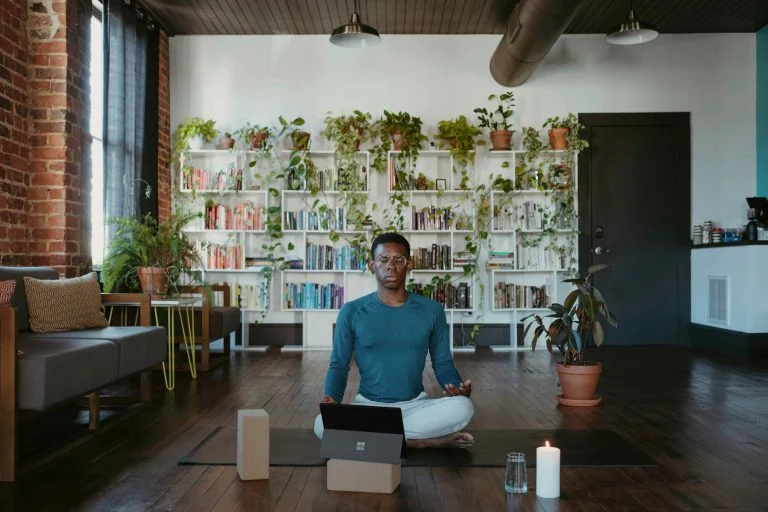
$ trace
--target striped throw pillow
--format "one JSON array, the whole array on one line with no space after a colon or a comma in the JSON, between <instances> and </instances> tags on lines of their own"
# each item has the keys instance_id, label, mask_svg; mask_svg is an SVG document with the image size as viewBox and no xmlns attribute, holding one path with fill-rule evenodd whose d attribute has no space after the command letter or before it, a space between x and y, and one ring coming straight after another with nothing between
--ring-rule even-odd
<instances>
[{"instance_id":1,"label":"striped throw pillow","mask_svg":"<svg viewBox=\"0 0 768 512\"><path fill-rule=\"evenodd\" d=\"M16 280L10 280L0 281L0 305L10 304L15 291L16 285Z\"/></svg>"},{"instance_id":2,"label":"striped throw pillow","mask_svg":"<svg viewBox=\"0 0 768 512\"><path fill-rule=\"evenodd\" d=\"M106 327L108 323L103 313L101 295L96 273L92 273L77 278L54 280L41 280L28 277L24 277L25 290L29 313L29 319L30 329L35 332L59 332L92 328Z\"/></svg>"}]
</instances>

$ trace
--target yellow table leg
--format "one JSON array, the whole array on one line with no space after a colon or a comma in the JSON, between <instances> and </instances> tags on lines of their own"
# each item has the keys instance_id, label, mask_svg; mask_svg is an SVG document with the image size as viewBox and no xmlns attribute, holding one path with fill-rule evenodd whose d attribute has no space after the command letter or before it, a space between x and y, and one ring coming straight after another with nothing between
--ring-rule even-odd
<instances>
[{"instance_id":1,"label":"yellow table leg","mask_svg":"<svg viewBox=\"0 0 768 512\"><path fill-rule=\"evenodd\" d=\"M173 308L168 306L167 311L168 317L168 369L166 369L165 361L162 363L165 385L167 390L173 390L175 387L175 352L174 348L175 332L175 315L172 314ZM159 327L159 322L157 314L157 308L154 309L156 323Z\"/></svg>"},{"instance_id":2,"label":"yellow table leg","mask_svg":"<svg viewBox=\"0 0 768 512\"><path fill-rule=\"evenodd\" d=\"M181 322L182 334L189 365L191 375L194 380L197 376L196 371L196 361L194 352L195 348L194 317L194 308L188 305L184 307L185 318L180 318ZM184 325L186 320L186 330Z\"/></svg>"}]
</instances>

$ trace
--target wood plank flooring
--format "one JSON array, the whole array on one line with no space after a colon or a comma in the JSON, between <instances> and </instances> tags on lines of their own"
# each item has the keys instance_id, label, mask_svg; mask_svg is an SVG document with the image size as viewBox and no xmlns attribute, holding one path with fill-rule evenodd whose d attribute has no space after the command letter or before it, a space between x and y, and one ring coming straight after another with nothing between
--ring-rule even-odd
<instances>
[{"instance_id":1,"label":"wood plank flooring","mask_svg":"<svg viewBox=\"0 0 768 512\"><path fill-rule=\"evenodd\" d=\"M648 452L660 465L656 468L562 468L560 500L539 500L532 489L523 496L507 496L503 491L503 468L441 468L403 467L400 490L385 496L325 491L325 467L301 468L272 467L268 482L240 482L233 466L179 466L176 462L217 425L234 423L239 408L266 408L275 427L312 427L330 354L326 352L290 353L233 353L231 363L193 381L179 375L175 393L156 388L154 404L111 416L100 432L89 436L83 414L66 416L79 423L79 445L45 464L27 470L16 484L0 484L0 510L39 511L49 510L314 511L430 510L435 511L662 511L699 510L768 511L768 365L767 361L746 363L697 354L670 347L604 347L596 354L605 365L599 392L605 401L597 408L558 408L555 401L558 390L550 356L545 352L456 354L456 363L463 377L472 379L476 415L469 428L601 428L614 430ZM429 365L423 378L428 392L438 394ZM353 368L347 398L356 391L358 375ZM28 434L36 432L35 417L21 425ZM39 453L48 450L45 436L38 434ZM535 487L535 470L529 469L529 488ZM32 459L21 461L29 469Z\"/></svg>"}]
</instances>

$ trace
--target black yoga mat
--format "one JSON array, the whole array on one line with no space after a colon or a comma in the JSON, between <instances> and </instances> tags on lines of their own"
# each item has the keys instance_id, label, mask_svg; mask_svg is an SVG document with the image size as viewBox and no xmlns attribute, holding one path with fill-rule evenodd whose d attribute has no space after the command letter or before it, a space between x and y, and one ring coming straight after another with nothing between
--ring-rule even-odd
<instances>
[{"instance_id":1,"label":"black yoga mat","mask_svg":"<svg viewBox=\"0 0 768 512\"><path fill-rule=\"evenodd\" d=\"M407 459L403 460L403 466L460 466L505 467L505 453L513 451L525 453L528 467L536 467L536 448L548 440L551 445L561 449L561 466L588 467L657 466L651 458L615 432L607 430L580 430L562 429L500 430L468 431L476 438L473 448L409 449ZM270 466L325 466L326 459L319 456L320 442L311 429L299 429L271 428L270 433ZM236 465L236 427L217 427L178 462L183 465Z\"/></svg>"}]
</instances>

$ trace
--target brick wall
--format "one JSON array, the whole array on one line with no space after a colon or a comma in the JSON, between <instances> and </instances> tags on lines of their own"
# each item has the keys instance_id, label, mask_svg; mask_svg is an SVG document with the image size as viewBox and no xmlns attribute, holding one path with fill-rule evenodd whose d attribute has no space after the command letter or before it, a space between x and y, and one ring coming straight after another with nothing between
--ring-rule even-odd
<instances>
[{"instance_id":1,"label":"brick wall","mask_svg":"<svg viewBox=\"0 0 768 512\"><path fill-rule=\"evenodd\" d=\"M160 29L159 38L159 67L158 142L158 216L160 221L166 220L171 212L171 195L170 162L171 153L170 140L170 101L168 35Z\"/></svg>"},{"instance_id":2,"label":"brick wall","mask_svg":"<svg viewBox=\"0 0 768 512\"><path fill-rule=\"evenodd\" d=\"M90 34L91 4L89 0L2 0L0 11L0 133L0 257L3 264L51 265L65 276L78 275L90 260L90 141L88 137Z\"/></svg>"},{"instance_id":3,"label":"brick wall","mask_svg":"<svg viewBox=\"0 0 768 512\"><path fill-rule=\"evenodd\" d=\"M26 237L27 213L27 191L29 184L28 165L29 149L27 99L27 70L29 59L27 39L27 0L1 0L0 5L0 265L25 265L28 248Z\"/></svg>"},{"instance_id":4,"label":"brick wall","mask_svg":"<svg viewBox=\"0 0 768 512\"><path fill-rule=\"evenodd\" d=\"M84 0L45 0L38 2L30 2L28 16L29 58L29 104L31 111L28 205L29 264L55 266L65 276L79 275L81 266L90 259L89 229L90 143L88 139L89 101L89 51L90 3Z\"/></svg>"}]
</instances>

